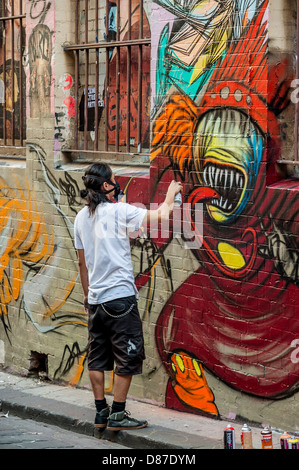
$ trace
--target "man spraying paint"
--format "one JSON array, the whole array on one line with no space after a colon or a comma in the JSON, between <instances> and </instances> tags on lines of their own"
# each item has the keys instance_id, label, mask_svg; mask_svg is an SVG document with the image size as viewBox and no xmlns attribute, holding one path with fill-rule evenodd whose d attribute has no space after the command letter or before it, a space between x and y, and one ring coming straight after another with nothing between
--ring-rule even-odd
<instances>
[{"instance_id":1,"label":"man spraying paint","mask_svg":"<svg viewBox=\"0 0 299 470\"><path fill-rule=\"evenodd\" d=\"M121 191L109 165L102 163L95 163L87 169L83 178L85 189L81 193L87 204L76 216L74 228L75 236L75 246L78 252L79 272L84 294L84 303L89 315L88 323L89 335L88 369L97 411L95 421L95 427L116 431L124 429L139 429L147 426L147 421L131 418L125 408L127 395L133 375L141 374L143 361L145 358L143 332L136 299L138 295L133 274L129 236L130 232L136 232L141 226L168 219L173 209L175 195L182 190L182 184L171 181L164 201L157 210L149 210L121 202L115 203ZM112 371L115 362L114 399L111 410L104 395L104 371Z\"/></svg>"}]
</instances>

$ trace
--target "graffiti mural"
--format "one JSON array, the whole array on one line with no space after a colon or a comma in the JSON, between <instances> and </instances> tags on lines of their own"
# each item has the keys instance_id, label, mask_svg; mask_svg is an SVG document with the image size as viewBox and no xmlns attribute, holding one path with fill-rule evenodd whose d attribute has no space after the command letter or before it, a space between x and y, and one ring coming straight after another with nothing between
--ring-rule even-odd
<instances>
[{"instance_id":1,"label":"graffiti mural","mask_svg":"<svg viewBox=\"0 0 299 470\"><path fill-rule=\"evenodd\" d=\"M78 275L77 270L77 260L73 244L73 223L61 208L61 199L66 198L68 205L76 215L81 203L77 196L79 189L75 180L67 173L56 178L46 165L44 152L38 145L28 143L31 152L37 155L45 189L43 200L38 199L28 180L13 177L10 184L1 176L0 181L0 240L1 244L0 259L0 317L4 330L9 341L12 333L10 319L10 305L17 303L20 315L24 314L38 333L43 335L60 332L68 325L72 325L76 328L86 329L87 321L82 304L73 294ZM82 374L82 363L85 359L87 338L81 349L77 343L69 347L61 344L61 350L56 353L61 355L61 363L55 375L59 378L60 372L65 374L72 368L70 382L77 383ZM52 208L56 219L56 227L46 222L41 203ZM69 271L65 271L65 259L69 261ZM59 278L59 289L56 285ZM73 366L65 365L65 361Z\"/></svg>"},{"instance_id":2,"label":"graffiti mural","mask_svg":"<svg viewBox=\"0 0 299 470\"><path fill-rule=\"evenodd\" d=\"M212 0L205 2L200 1L180 2L169 0L159 0L154 2L172 15L172 20L165 25L161 32L158 28L162 21L155 21L155 14L152 19L153 28L152 37L160 39L156 46L157 52L157 68L155 82L155 109L160 106L171 86L179 88L191 98L195 99L204 85L210 78L219 59L226 54L230 42L240 39L243 30L253 17L261 0L227 0L220 2ZM161 9L156 10L157 20L162 13Z\"/></svg>"},{"instance_id":3,"label":"graffiti mural","mask_svg":"<svg viewBox=\"0 0 299 470\"><path fill-rule=\"evenodd\" d=\"M161 204L171 179L183 182L183 205L176 209L177 220L189 227L190 231L179 230L177 221L173 217L168 231L152 230L131 240L135 277L140 296L140 311L146 336L147 358L142 376L136 377L139 396L161 402L164 398L167 407L218 418L223 416L229 405L220 401L223 394L232 389L233 400L258 403L256 416L264 405L274 408L274 401L287 407L298 390L299 376L298 342L299 338L298 289L299 285L298 182L281 180L275 164L281 155L287 113L290 108L289 95L293 67L284 56L272 57L268 49L269 0L154 0L151 14L151 56L145 58L142 106L146 107L148 120L143 123L143 147L149 146L151 124L151 170L116 168L115 173L130 203ZM26 170L5 168L0 177L0 316L3 336L1 356L13 365L25 368L27 350L50 356L51 378L67 380L70 385L84 385L87 353L87 318L84 312L73 239L73 219L82 206L79 196L82 166L76 173L53 169L52 154L47 156L40 143L28 142ZM60 69L56 85L56 102L54 107L53 51L60 49L55 45L54 2L45 0L27 0L26 117L52 117L54 157L72 136L75 76ZM121 55L120 106L122 117L120 125L120 145L126 144L126 57ZM149 3L144 3L145 12L140 13L140 2L132 1L132 34L137 35L141 14L145 33L149 30ZM138 68L133 53L131 108L131 125L135 130L138 86L135 78ZM109 136L115 140L115 113L116 97L110 94ZM109 89L115 88L116 50L110 49ZM110 2L110 39L115 39L116 2ZM128 19L121 16L121 40L126 40ZM202 228L198 227L196 216L197 206L201 209ZM104 72L99 87L101 93L106 89ZM113 376L111 372L107 392L113 391ZM15 340L25 326L24 341ZM15 81L15 99L17 103L19 90ZM124 2L123 15L129 2Z\"/></svg>"},{"instance_id":4,"label":"graffiti mural","mask_svg":"<svg viewBox=\"0 0 299 470\"><path fill-rule=\"evenodd\" d=\"M166 405L176 409L218 416L219 412L205 372L215 376L234 389L256 396L267 398L280 398L289 396L297 391L299 382L299 363L291 360L292 342L299 334L298 297L298 193L280 190L280 183L274 163L279 158L281 139L279 117L289 104L290 70L286 61L281 61L272 68L267 62L268 1L178 2L157 0L158 14L162 15L162 8L173 15L161 33L157 50L158 62L152 144L152 176L150 202L161 203L169 181L174 178L182 181L185 216L192 226L200 248L192 250L199 267L170 295L157 320L155 331L156 344L160 359L169 378L166 390ZM168 245L174 242L171 237L164 239L158 236L150 238L156 259L163 257ZM137 276L138 288L152 284L153 263ZM193 215L197 203L203 207L203 231L197 231ZM179 47L181 38L190 37L188 47Z\"/></svg>"},{"instance_id":5,"label":"graffiti mural","mask_svg":"<svg viewBox=\"0 0 299 470\"><path fill-rule=\"evenodd\" d=\"M128 66L128 54L126 48L120 48L120 69L119 73L120 79L119 91L120 107L120 118L119 141L119 145L126 145L127 138L126 129L129 124L131 131L131 146L137 146L138 138L137 128L138 116L138 47L131 47L131 57L130 78L131 82L130 91L130 122L127 124L127 109L128 95L127 88ZM139 39L140 19L141 14L143 18L143 31L144 37L151 37L150 26L145 11L140 12L140 2L133 0L131 2L131 28L128 32L128 0L123 0L120 12L120 19L121 25L120 40L124 41L129 38L132 39ZM141 138L142 148L149 148L150 106L150 48L146 47L143 52L142 59L142 109L145 109ZM110 50L109 81L108 80L109 118L108 123L109 129L109 144L115 144L116 138L116 77L117 57L116 50ZM115 40L116 36L116 18L117 14L116 9L116 3L110 1L109 28L109 35L108 40Z\"/></svg>"},{"instance_id":6,"label":"graffiti mural","mask_svg":"<svg viewBox=\"0 0 299 470\"><path fill-rule=\"evenodd\" d=\"M53 112L54 108L54 86L52 60L53 56L54 14L54 3L39 0L30 2L29 17L27 30L28 44L27 43L29 73L27 73L27 86L29 91L27 111L27 115L33 118L35 117L46 116Z\"/></svg>"}]
</instances>

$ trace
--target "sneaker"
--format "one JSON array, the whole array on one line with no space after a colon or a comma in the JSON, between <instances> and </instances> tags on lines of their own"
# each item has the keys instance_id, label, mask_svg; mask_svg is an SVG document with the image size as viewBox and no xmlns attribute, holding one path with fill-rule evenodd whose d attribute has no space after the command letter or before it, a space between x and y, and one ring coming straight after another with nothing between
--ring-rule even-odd
<instances>
[{"instance_id":1,"label":"sneaker","mask_svg":"<svg viewBox=\"0 0 299 470\"><path fill-rule=\"evenodd\" d=\"M125 411L114 413L109 416L109 417L107 425L107 429L113 431L138 429L146 427L149 423L146 421L140 421L130 417L130 413L126 411Z\"/></svg>"},{"instance_id":2,"label":"sneaker","mask_svg":"<svg viewBox=\"0 0 299 470\"><path fill-rule=\"evenodd\" d=\"M98 428L105 428L107 425L108 418L110 413L110 407L108 407L96 413L95 421L94 426Z\"/></svg>"}]
</instances>

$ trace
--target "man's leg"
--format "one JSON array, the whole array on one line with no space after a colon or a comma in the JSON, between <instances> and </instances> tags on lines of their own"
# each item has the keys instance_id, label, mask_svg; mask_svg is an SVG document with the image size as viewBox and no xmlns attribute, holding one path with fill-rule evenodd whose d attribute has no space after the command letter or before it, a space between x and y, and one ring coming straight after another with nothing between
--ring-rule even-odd
<instances>
[{"instance_id":1,"label":"man's leg","mask_svg":"<svg viewBox=\"0 0 299 470\"><path fill-rule=\"evenodd\" d=\"M95 370L89 370L89 375L92 388L94 396L96 409L97 411L95 421L95 427L102 428L106 428L108 418L110 411L104 395L104 372Z\"/></svg>"},{"instance_id":2,"label":"man's leg","mask_svg":"<svg viewBox=\"0 0 299 470\"><path fill-rule=\"evenodd\" d=\"M104 373L103 371L93 370L89 370L89 376L94 396L95 400L102 400L105 398L104 393Z\"/></svg>"},{"instance_id":3,"label":"man's leg","mask_svg":"<svg viewBox=\"0 0 299 470\"><path fill-rule=\"evenodd\" d=\"M132 376L123 376L115 374L114 379L114 400L118 402L125 402L126 400L130 385L131 384Z\"/></svg>"},{"instance_id":4,"label":"man's leg","mask_svg":"<svg viewBox=\"0 0 299 470\"><path fill-rule=\"evenodd\" d=\"M125 429L137 429L145 427L148 425L147 421L141 421L130 417L130 414L125 411L125 408L127 396L131 382L133 376L123 376L115 374L114 377L114 400L112 406L111 413L108 420L107 430L117 431Z\"/></svg>"},{"instance_id":5,"label":"man's leg","mask_svg":"<svg viewBox=\"0 0 299 470\"><path fill-rule=\"evenodd\" d=\"M121 412L125 410L125 408L127 396L131 382L132 378L132 376L123 376L115 374L114 377L114 399L112 405L111 414Z\"/></svg>"}]
</instances>

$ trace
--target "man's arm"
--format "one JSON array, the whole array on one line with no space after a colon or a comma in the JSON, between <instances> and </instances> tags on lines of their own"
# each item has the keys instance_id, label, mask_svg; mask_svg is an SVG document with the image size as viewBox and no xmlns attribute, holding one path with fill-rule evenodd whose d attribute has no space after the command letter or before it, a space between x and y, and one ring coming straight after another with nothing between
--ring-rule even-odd
<instances>
[{"instance_id":1,"label":"man's arm","mask_svg":"<svg viewBox=\"0 0 299 470\"><path fill-rule=\"evenodd\" d=\"M88 271L86 265L84 253L84 249L79 249L77 250L78 258L79 274L83 290L84 298L84 305L86 313L88 312L88 288L89 284L88 275Z\"/></svg>"},{"instance_id":2,"label":"man's arm","mask_svg":"<svg viewBox=\"0 0 299 470\"><path fill-rule=\"evenodd\" d=\"M146 225L149 223L161 222L163 220L168 220L173 210L174 204L174 197L183 189L182 183L174 181L172 181L169 186L167 192L164 202L160 205L158 209L154 210L148 210L144 219L142 225Z\"/></svg>"}]
</instances>

